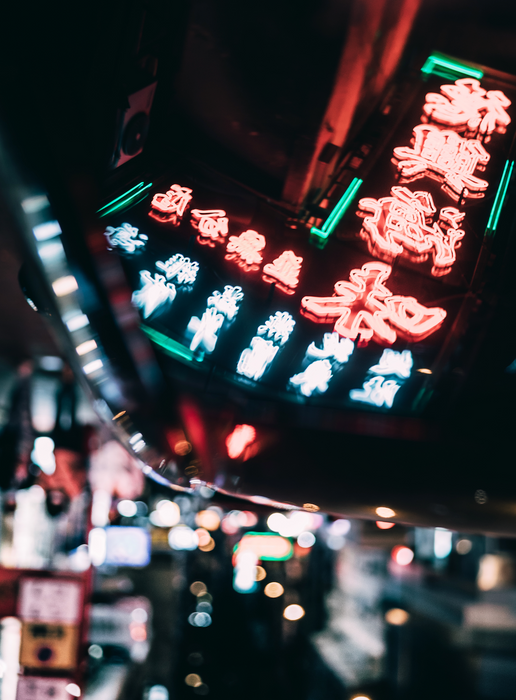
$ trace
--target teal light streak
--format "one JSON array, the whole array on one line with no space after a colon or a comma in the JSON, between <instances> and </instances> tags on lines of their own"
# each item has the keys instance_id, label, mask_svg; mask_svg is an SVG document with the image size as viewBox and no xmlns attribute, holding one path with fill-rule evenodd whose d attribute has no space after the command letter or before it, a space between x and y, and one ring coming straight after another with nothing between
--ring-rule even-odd
<instances>
[{"instance_id":1,"label":"teal light streak","mask_svg":"<svg viewBox=\"0 0 516 700\"><path fill-rule=\"evenodd\" d=\"M473 68L464 64L454 61L439 54L431 54L427 59L421 69L421 72L428 75L433 74L439 75L446 78L453 77L453 74L457 74L475 78L481 80L484 74L481 70Z\"/></svg>"},{"instance_id":2,"label":"teal light streak","mask_svg":"<svg viewBox=\"0 0 516 700\"><path fill-rule=\"evenodd\" d=\"M344 215L358 190L364 181L358 178L354 178L343 195L326 220L321 229L314 227L311 228L311 233L323 239L327 239L334 230Z\"/></svg>"},{"instance_id":3,"label":"teal light streak","mask_svg":"<svg viewBox=\"0 0 516 700\"><path fill-rule=\"evenodd\" d=\"M152 186L152 182L146 185L142 182L137 185L113 200L99 209L98 212L101 218L109 214L126 207L133 202L136 198L144 198L146 191Z\"/></svg>"},{"instance_id":4,"label":"teal light streak","mask_svg":"<svg viewBox=\"0 0 516 700\"><path fill-rule=\"evenodd\" d=\"M490 214L486 230L486 235L490 236L494 235L497 227L505 199L514 166L514 161L507 161L505 165L504 169Z\"/></svg>"},{"instance_id":5,"label":"teal light streak","mask_svg":"<svg viewBox=\"0 0 516 700\"><path fill-rule=\"evenodd\" d=\"M193 352L176 341L161 333L143 324L142 323L141 328L151 341L160 347L169 355L175 359L182 361L193 362L191 361L203 362L200 358L195 357Z\"/></svg>"}]
</instances>

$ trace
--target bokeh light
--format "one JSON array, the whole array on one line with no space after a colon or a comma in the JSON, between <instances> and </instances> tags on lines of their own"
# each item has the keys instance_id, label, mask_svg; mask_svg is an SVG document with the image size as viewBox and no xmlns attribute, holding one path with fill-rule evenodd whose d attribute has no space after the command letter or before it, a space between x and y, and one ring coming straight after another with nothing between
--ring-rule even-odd
<instances>
[{"instance_id":1,"label":"bokeh light","mask_svg":"<svg viewBox=\"0 0 516 700\"><path fill-rule=\"evenodd\" d=\"M68 683L65 689L71 696L76 697L80 697L81 695L81 690L79 686L77 684L73 683Z\"/></svg>"},{"instance_id":2,"label":"bokeh light","mask_svg":"<svg viewBox=\"0 0 516 700\"><path fill-rule=\"evenodd\" d=\"M209 543L212 539L210 534L206 529L202 528L199 528L195 530L195 531L198 537L199 543L199 547L201 547Z\"/></svg>"},{"instance_id":3,"label":"bokeh light","mask_svg":"<svg viewBox=\"0 0 516 700\"><path fill-rule=\"evenodd\" d=\"M300 605L296 604L291 604L284 609L283 616L284 618L290 621L295 621L301 619L305 614L305 610Z\"/></svg>"},{"instance_id":4,"label":"bokeh light","mask_svg":"<svg viewBox=\"0 0 516 700\"><path fill-rule=\"evenodd\" d=\"M170 530L168 537L168 541L171 548L177 551L185 550L190 551L196 549L199 543L196 532L191 528L185 525L177 525Z\"/></svg>"},{"instance_id":5,"label":"bokeh light","mask_svg":"<svg viewBox=\"0 0 516 700\"><path fill-rule=\"evenodd\" d=\"M256 581L260 581L266 578L267 574L265 569L261 566L256 566L255 573L255 579Z\"/></svg>"},{"instance_id":6,"label":"bokeh light","mask_svg":"<svg viewBox=\"0 0 516 700\"><path fill-rule=\"evenodd\" d=\"M465 555L469 553L471 551L472 547L472 543L470 540L466 539L461 539L457 542L456 547L456 551L461 555Z\"/></svg>"},{"instance_id":7,"label":"bokeh light","mask_svg":"<svg viewBox=\"0 0 516 700\"><path fill-rule=\"evenodd\" d=\"M393 528L396 524L392 522L380 521L376 521L376 525L379 529L386 530Z\"/></svg>"},{"instance_id":8,"label":"bokeh light","mask_svg":"<svg viewBox=\"0 0 516 700\"><path fill-rule=\"evenodd\" d=\"M212 625L212 619L210 614L206 612L194 612L188 617L188 621L191 626L203 628Z\"/></svg>"},{"instance_id":9,"label":"bokeh light","mask_svg":"<svg viewBox=\"0 0 516 700\"><path fill-rule=\"evenodd\" d=\"M405 566L409 565L412 561L414 557L414 552L410 548L403 546L397 546L392 549L391 556L396 563L401 566Z\"/></svg>"},{"instance_id":10,"label":"bokeh light","mask_svg":"<svg viewBox=\"0 0 516 700\"><path fill-rule=\"evenodd\" d=\"M195 581L190 585L190 589L189 589L192 594L196 596L201 596L207 593L207 588L206 584L200 581Z\"/></svg>"},{"instance_id":11,"label":"bokeh light","mask_svg":"<svg viewBox=\"0 0 516 700\"><path fill-rule=\"evenodd\" d=\"M118 513L124 517L133 517L137 514L138 508L136 503L132 500L124 499L119 502L117 506Z\"/></svg>"},{"instance_id":12,"label":"bokeh light","mask_svg":"<svg viewBox=\"0 0 516 700\"><path fill-rule=\"evenodd\" d=\"M328 526L328 533L333 536L343 536L347 535L350 529L351 525L350 521L345 519L337 519Z\"/></svg>"},{"instance_id":13,"label":"bokeh light","mask_svg":"<svg viewBox=\"0 0 516 700\"><path fill-rule=\"evenodd\" d=\"M297 543L300 547L305 548L311 548L315 544L316 540L315 535L311 532L307 531L299 534L297 539Z\"/></svg>"},{"instance_id":14,"label":"bokeh light","mask_svg":"<svg viewBox=\"0 0 516 700\"><path fill-rule=\"evenodd\" d=\"M180 520L181 514L180 508L176 503L169 500L162 500L157 503L155 511L150 514L149 518L152 524L159 527L172 527L178 524Z\"/></svg>"},{"instance_id":15,"label":"bokeh light","mask_svg":"<svg viewBox=\"0 0 516 700\"><path fill-rule=\"evenodd\" d=\"M276 582L271 582L266 585L264 589L264 593L267 597L272 598L276 598L281 596L284 592L284 588L280 583Z\"/></svg>"},{"instance_id":16,"label":"bokeh light","mask_svg":"<svg viewBox=\"0 0 516 700\"><path fill-rule=\"evenodd\" d=\"M103 656L103 651L101 646L97 644L93 644L89 646L88 651L89 656L93 658L98 660L102 658Z\"/></svg>"},{"instance_id":17,"label":"bokeh light","mask_svg":"<svg viewBox=\"0 0 516 700\"><path fill-rule=\"evenodd\" d=\"M410 617L409 613L407 611L400 608L390 608L385 614L385 619L388 624L396 626L401 626L407 623Z\"/></svg>"},{"instance_id":18,"label":"bokeh light","mask_svg":"<svg viewBox=\"0 0 516 700\"><path fill-rule=\"evenodd\" d=\"M378 507L375 512L379 517L384 518L390 518L395 516L396 512L390 508L386 507Z\"/></svg>"},{"instance_id":19,"label":"bokeh light","mask_svg":"<svg viewBox=\"0 0 516 700\"><path fill-rule=\"evenodd\" d=\"M198 526L205 529L205 530L214 531L218 529L221 521L220 517L216 511L212 510L204 510L198 512L195 518L195 521Z\"/></svg>"},{"instance_id":20,"label":"bokeh light","mask_svg":"<svg viewBox=\"0 0 516 700\"><path fill-rule=\"evenodd\" d=\"M211 552L215 547L215 542L211 536L209 540L206 544L202 544L204 545L199 544L199 550L203 552Z\"/></svg>"},{"instance_id":21,"label":"bokeh light","mask_svg":"<svg viewBox=\"0 0 516 700\"><path fill-rule=\"evenodd\" d=\"M185 681L186 685L193 687L197 687L197 686L201 685L202 681L201 677L197 674L191 673L192 674L188 674L185 678Z\"/></svg>"}]
</instances>

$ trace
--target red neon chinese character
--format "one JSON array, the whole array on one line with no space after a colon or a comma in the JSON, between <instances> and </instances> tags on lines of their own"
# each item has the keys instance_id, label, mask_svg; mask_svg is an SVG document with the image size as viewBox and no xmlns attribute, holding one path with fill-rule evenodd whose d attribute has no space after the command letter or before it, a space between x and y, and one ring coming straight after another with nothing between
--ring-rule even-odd
<instances>
[{"instance_id":1,"label":"red neon chinese character","mask_svg":"<svg viewBox=\"0 0 516 700\"><path fill-rule=\"evenodd\" d=\"M456 248L466 233L458 227L466 215L454 207L446 207L440 210L438 221L433 222L436 209L431 194L423 191L411 192L408 188L396 186L391 188L391 196L378 199L364 198L359 201L359 214L365 217L360 235L367 243L371 254L389 262L402 255L416 262L424 262L431 253L433 262L432 273L436 277L449 273L456 258Z\"/></svg>"},{"instance_id":2,"label":"red neon chinese character","mask_svg":"<svg viewBox=\"0 0 516 700\"><path fill-rule=\"evenodd\" d=\"M191 221L193 227L198 230L199 234L197 241L202 244L206 244L213 248L216 242L222 242L224 238L228 233L228 219L224 210L203 210L193 209L191 213L192 216Z\"/></svg>"},{"instance_id":3,"label":"red neon chinese character","mask_svg":"<svg viewBox=\"0 0 516 700\"><path fill-rule=\"evenodd\" d=\"M263 268L263 280L267 282L272 282L276 281L278 283L278 288L288 294L293 294L299 282L299 274L303 261L303 257L297 257L292 250L285 251L276 259L271 263L266 264Z\"/></svg>"},{"instance_id":4,"label":"red neon chinese character","mask_svg":"<svg viewBox=\"0 0 516 700\"><path fill-rule=\"evenodd\" d=\"M334 330L342 336L354 340L358 338L359 345L366 344L372 339L381 344L391 345L399 336L413 342L424 339L440 327L446 316L446 311L438 307L428 308L420 304L415 298L395 295L383 284L391 274L392 266L379 262L370 262L350 272L350 282L338 281L335 285L335 295L330 297L304 297L301 302L301 310L304 315L319 323L328 323L336 319Z\"/></svg>"},{"instance_id":5,"label":"red neon chinese character","mask_svg":"<svg viewBox=\"0 0 516 700\"><path fill-rule=\"evenodd\" d=\"M464 139L452 130L441 130L436 126L422 124L414 128L413 148L405 147L394 148L394 161L401 175L400 182L404 184L425 176L429 176L442 182L443 189L456 201L463 198L482 198L489 183L475 176L474 172L485 167L490 158L480 141L473 139Z\"/></svg>"},{"instance_id":6,"label":"red neon chinese character","mask_svg":"<svg viewBox=\"0 0 516 700\"><path fill-rule=\"evenodd\" d=\"M427 119L447 126L470 135L477 134L490 136L494 131L504 133L511 120L505 109L512 103L500 90L487 91L480 86L480 82L472 78L458 79L454 84L447 84L440 87L442 94L434 93L427 93L423 112Z\"/></svg>"},{"instance_id":7,"label":"red neon chinese character","mask_svg":"<svg viewBox=\"0 0 516 700\"><path fill-rule=\"evenodd\" d=\"M228 455L232 459L236 459L242 455L248 446L254 442L256 435L256 431L254 427L249 425L244 424L242 425L237 425L234 430L226 439L226 444Z\"/></svg>"},{"instance_id":8,"label":"red neon chinese character","mask_svg":"<svg viewBox=\"0 0 516 700\"><path fill-rule=\"evenodd\" d=\"M258 264L262 262L263 257L259 251L263 250L266 244L266 240L264 236L253 230L248 230L237 236L231 236L226 249L229 254L225 256L226 260L233 260L239 257L239 265L247 271L253 271L258 269Z\"/></svg>"},{"instance_id":9,"label":"red neon chinese character","mask_svg":"<svg viewBox=\"0 0 516 700\"><path fill-rule=\"evenodd\" d=\"M149 215L158 220L177 224L179 219L183 216L192 198L191 189L175 184L165 193L158 193L154 195L151 204L151 211Z\"/></svg>"}]
</instances>

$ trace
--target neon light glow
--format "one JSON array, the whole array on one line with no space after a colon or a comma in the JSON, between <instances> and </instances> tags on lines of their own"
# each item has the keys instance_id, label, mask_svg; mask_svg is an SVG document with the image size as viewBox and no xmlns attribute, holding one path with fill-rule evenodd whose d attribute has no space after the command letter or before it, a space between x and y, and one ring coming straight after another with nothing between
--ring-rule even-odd
<instances>
[{"instance_id":1,"label":"neon light glow","mask_svg":"<svg viewBox=\"0 0 516 700\"><path fill-rule=\"evenodd\" d=\"M252 426L244 424L240 425L237 425L231 434L227 437L225 442L228 454L231 459L236 459L242 455L249 445L253 443L256 437L256 429Z\"/></svg>"},{"instance_id":2,"label":"neon light glow","mask_svg":"<svg viewBox=\"0 0 516 700\"><path fill-rule=\"evenodd\" d=\"M114 227L108 226L104 234L108 241L108 251L118 247L128 253L134 253L137 249L144 248L148 240L148 236L144 234L140 234L138 228L134 227L127 223L125 223L118 227Z\"/></svg>"},{"instance_id":3,"label":"neon light glow","mask_svg":"<svg viewBox=\"0 0 516 700\"><path fill-rule=\"evenodd\" d=\"M156 267L164 273L168 281L173 279L179 284L191 284L195 281L199 268L199 263L189 260L191 259L180 254L176 254L164 262L160 261L156 262Z\"/></svg>"},{"instance_id":4,"label":"neon light glow","mask_svg":"<svg viewBox=\"0 0 516 700\"><path fill-rule=\"evenodd\" d=\"M330 359L341 364L347 363L354 349L354 343L348 338L341 338L336 331L331 333L325 333L323 337L323 348L318 348L313 341L307 349L306 356L312 359Z\"/></svg>"},{"instance_id":5,"label":"neon light glow","mask_svg":"<svg viewBox=\"0 0 516 700\"><path fill-rule=\"evenodd\" d=\"M161 348L162 348L165 353L178 360L189 362L196 361L201 362L202 358L194 355L190 350L171 338L143 324L140 327L150 340Z\"/></svg>"},{"instance_id":6,"label":"neon light glow","mask_svg":"<svg viewBox=\"0 0 516 700\"><path fill-rule=\"evenodd\" d=\"M132 293L132 301L133 305L141 309L143 318L147 318L161 306L167 302L172 302L176 296L176 288L174 284L167 282L165 277L157 274L153 277L150 272L143 270L140 273L140 280L141 288Z\"/></svg>"},{"instance_id":7,"label":"neon light glow","mask_svg":"<svg viewBox=\"0 0 516 700\"><path fill-rule=\"evenodd\" d=\"M251 551L257 556L258 560L265 561L284 561L290 559L293 555L293 547L291 542L287 539L278 535L270 533L254 532L247 532L234 549L233 561L236 562L237 558L241 553Z\"/></svg>"},{"instance_id":8,"label":"neon light glow","mask_svg":"<svg viewBox=\"0 0 516 700\"><path fill-rule=\"evenodd\" d=\"M299 273L301 269L303 258L295 255L293 251L289 250L284 252L271 263L266 264L263 268L263 280L267 282L278 282L278 288L288 294L293 294L299 282Z\"/></svg>"},{"instance_id":9,"label":"neon light glow","mask_svg":"<svg viewBox=\"0 0 516 700\"><path fill-rule=\"evenodd\" d=\"M413 148L405 147L398 147L394 149L393 163L397 166L402 184L427 176L442 182L442 187L454 200L483 197L489 183L475 176L474 172L485 167L491 158L479 140L473 139L464 139L454 131L440 129L429 124L420 124L413 129Z\"/></svg>"},{"instance_id":10,"label":"neon light glow","mask_svg":"<svg viewBox=\"0 0 516 700\"><path fill-rule=\"evenodd\" d=\"M441 85L441 93L427 93L423 112L429 120L460 131L466 131L469 136L478 134L490 136L493 132L504 133L511 120L505 109L512 103L500 90L487 91L480 86L480 82L473 78L458 79L454 84Z\"/></svg>"},{"instance_id":11,"label":"neon light glow","mask_svg":"<svg viewBox=\"0 0 516 700\"><path fill-rule=\"evenodd\" d=\"M449 273L456 259L456 249L466 233L458 227L466 215L454 207L446 207L441 210L437 221L433 221L436 210L431 194L423 191L411 192L408 188L396 186L391 188L391 196L379 199L363 198L359 202L360 215L365 216L360 236L367 241L369 253L389 262L401 255L415 262L424 262L431 254L433 262L432 273L436 277Z\"/></svg>"},{"instance_id":12,"label":"neon light glow","mask_svg":"<svg viewBox=\"0 0 516 700\"><path fill-rule=\"evenodd\" d=\"M152 182L146 185L145 186L143 181L99 209L97 213L99 213L101 218L106 216L112 213L128 207L130 204L136 204L135 200L139 201L145 197L147 193L145 192L152 186Z\"/></svg>"},{"instance_id":13,"label":"neon light glow","mask_svg":"<svg viewBox=\"0 0 516 700\"><path fill-rule=\"evenodd\" d=\"M280 347L286 343L295 325L295 321L288 312L277 312L274 316L270 316L266 323L260 326L257 331L258 335L253 337L249 347L244 350L240 356L236 372L256 381L260 379L276 355Z\"/></svg>"},{"instance_id":14,"label":"neon light glow","mask_svg":"<svg viewBox=\"0 0 516 700\"><path fill-rule=\"evenodd\" d=\"M289 383L299 390L304 396L309 397L315 392L322 394L327 390L330 381L333 375L330 360L318 360L311 363L304 372L297 374L290 378Z\"/></svg>"},{"instance_id":15,"label":"neon light glow","mask_svg":"<svg viewBox=\"0 0 516 700\"><path fill-rule=\"evenodd\" d=\"M224 238L228 233L228 219L224 210L202 210L194 209L191 213L191 222L193 227L198 230L199 234L198 238L198 242L213 245L217 242L222 242Z\"/></svg>"},{"instance_id":16,"label":"neon light glow","mask_svg":"<svg viewBox=\"0 0 516 700\"><path fill-rule=\"evenodd\" d=\"M411 351L407 350L400 352L387 348L383 352L378 364L371 367L369 371L381 376L395 375L400 379L404 380L409 378L413 365L413 360Z\"/></svg>"},{"instance_id":17,"label":"neon light glow","mask_svg":"<svg viewBox=\"0 0 516 700\"><path fill-rule=\"evenodd\" d=\"M247 271L254 271L258 269L258 265L262 262L263 258L260 252L263 250L266 244L266 240L264 236L252 230L248 230L237 236L230 236L226 250L227 250L226 260L238 260L239 265Z\"/></svg>"},{"instance_id":18,"label":"neon light glow","mask_svg":"<svg viewBox=\"0 0 516 700\"><path fill-rule=\"evenodd\" d=\"M240 286L232 287L228 285L225 288L223 293L215 291L212 296L208 298L207 308L201 319L195 316L192 317L187 328L187 334L194 335L190 345L190 350L195 351L200 347L207 353L211 353L215 348L218 338L218 334L225 319L232 321L238 312L240 302L244 295Z\"/></svg>"},{"instance_id":19,"label":"neon light glow","mask_svg":"<svg viewBox=\"0 0 516 700\"><path fill-rule=\"evenodd\" d=\"M165 193L158 193L154 195L151 204L151 210L150 215L159 220L175 223L182 218L192 199L192 189L175 184Z\"/></svg>"},{"instance_id":20,"label":"neon light glow","mask_svg":"<svg viewBox=\"0 0 516 700\"><path fill-rule=\"evenodd\" d=\"M311 233L322 239L327 239L332 233L344 215L363 182L364 181L358 178L354 178L331 213L326 221L320 229L315 226L311 228Z\"/></svg>"},{"instance_id":21,"label":"neon light glow","mask_svg":"<svg viewBox=\"0 0 516 700\"><path fill-rule=\"evenodd\" d=\"M358 338L359 345L367 344L372 339L382 344L392 345L399 336L412 342L426 338L439 328L446 317L446 311L438 307L428 308L420 304L415 298L395 295L384 285L392 271L392 267L380 262L365 263L361 269L355 269L350 272L350 282L338 281L335 285L335 295L331 297L304 297L301 302L301 313L318 323L328 323L336 319L334 329L339 335L354 340Z\"/></svg>"},{"instance_id":22,"label":"neon light glow","mask_svg":"<svg viewBox=\"0 0 516 700\"><path fill-rule=\"evenodd\" d=\"M486 230L486 235L494 235L496 230L503 206L514 166L514 161L511 162L507 161L505 165L501 180L498 188L488 222Z\"/></svg>"},{"instance_id":23,"label":"neon light glow","mask_svg":"<svg viewBox=\"0 0 516 700\"><path fill-rule=\"evenodd\" d=\"M362 389L350 390L349 395L350 399L354 401L365 403L378 407L382 407L391 408L396 394L401 387L395 380L386 380L380 376L375 376L364 382Z\"/></svg>"},{"instance_id":24,"label":"neon light glow","mask_svg":"<svg viewBox=\"0 0 516 700\"><path fill-rule=\"evenodd\" d=\"M483 76L483 71L476 69L437 53L430 55L421 69L421 72L428 75L433 74L448 78L453 74L466 75L481 80Z\"/></svg>"}]
</instances>

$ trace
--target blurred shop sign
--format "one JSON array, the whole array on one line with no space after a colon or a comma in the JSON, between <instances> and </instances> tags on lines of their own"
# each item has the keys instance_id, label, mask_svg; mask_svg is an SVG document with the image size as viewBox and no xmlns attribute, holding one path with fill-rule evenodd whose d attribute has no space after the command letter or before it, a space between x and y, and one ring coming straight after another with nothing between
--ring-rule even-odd
<instances>
[{"instance_id":1,"label":"blurred shop sign","mask_svg":"<svg viewBox=\"0 0 516 700\"><path fill-rule=\"evenodd\" d=\"M72 625L41 623L43 622L29 623L23 622L22 627L22 635L20 653L20 664L32 668L73 669L77 661L78 633L78 626Z\"/></svg>"},{"instance_id":2,"label":"blurred shop sign","mask_svg":"<svg viewBox=\"0 0 516 700\"><path fill-rule=\"evenodd\" d=\"M293 555L293 546L289 539L281 536L267 533L263 533L247 532L236 546L234 550L234 560L236 561L237 555L245 551L250 551L256 554L258 559L264 561L282 561L290 559Z\"/></svg>"},{"instance_id":3,"label":"blurred shop sign","mask_svg":"<svg viewBox=\"0 0 516 700\"><path fill-rule=\"evenodd\" d=\"M81 618L82 596L82 588L79 582L59 579L25 578L20 581L19 606L19 615L23 621L39 621L69 624L78 624Z\"/></svg>"},{"instance_id":4,"label":"blurred shop sign","mask_svg":"<svg viewBox=\"0 0 516 700\"><path fill-rule=\"evenodd\" d=\"M67 679L62 678L32 677L20 677L17 688L16 700L70 700L70 696L66 689L67 685L71 682Z\"/></svg>"}]
</instances>

